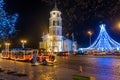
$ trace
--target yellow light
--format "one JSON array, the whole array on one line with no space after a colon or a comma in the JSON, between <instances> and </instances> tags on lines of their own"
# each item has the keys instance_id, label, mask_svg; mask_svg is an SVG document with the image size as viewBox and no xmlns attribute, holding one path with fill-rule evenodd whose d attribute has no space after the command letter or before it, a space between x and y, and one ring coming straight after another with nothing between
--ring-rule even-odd
<instances>
[{"instance_id":1,"label":"yellow light","mask_svg":"<svg viewBox=\"0 0 120 80\"><path fill-rule=\"evenodd\" d=\"M11 44L7 42L6 41L5 45L8 46Z\"/></svg>"},{"instance_id":2,"label":"yellow light","mask_svg":"<svg viewBox=\"0 0 120 80\"><path fill-rule=\"evenodd\" d=\"M120 21L117 26L120 30Z\"/></svg>"},{"instance_id":3,"label":"yellow light","mask_svg":"<svg viewBox=\"0 0 120 80\"><path fill-rule=\"evenodd\" d=\"M51 39L54 37L50 36L50 40Z\"/></svg>"},{"instance_id":4,"label":"yellow light","mask_svg":"<svg viewBox=\"0 0 120 80\"><path fill-rule=\"evenodd\" d=\"M92 33L93 35L92 31L88 31L88 33L91 37Z\"/></svg>"},{"instance_id":5,"label":"yellow light","mask_svg":"<svg viewBox=\"0 0 120 80\"><path fill-rule=\"evenodd\" d=\"M27 40L21 40L21 43L27 43Z\"/></svg>"}]
</instances>

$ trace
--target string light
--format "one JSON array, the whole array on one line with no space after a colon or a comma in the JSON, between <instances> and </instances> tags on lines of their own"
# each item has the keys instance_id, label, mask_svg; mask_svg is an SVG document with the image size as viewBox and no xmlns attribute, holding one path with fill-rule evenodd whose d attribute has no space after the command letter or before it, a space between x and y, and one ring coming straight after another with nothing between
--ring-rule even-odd
<instances>
[{"instance_id":1,"label":"string light","mask_svg":"<svg viewBox=\"0 0 120 80\"><path fill-rule=\"evenodd\" d=\"M15 32L15 27L14 27L16 22L18 18L18 14L10 15L7 14L4 9L4 0L0 0L0 38L5 38L11 35Z\"/></svg>"},{"instance_id":2,"label":"string light","mask_svg":"<svg viewBox=\"0 0 120 80\"><path fill-rule=\"evenodd\" d=\"M111 50L119 50L120 48L120 44L111 38L108 34L105 28L106 25L105 24L101 24L100 26L100 30L101 29L99 34L95 42L89 47L86 49L96 49L100 51L105 51L108 50L106 51Z\"/></svg>"}]
</instances>

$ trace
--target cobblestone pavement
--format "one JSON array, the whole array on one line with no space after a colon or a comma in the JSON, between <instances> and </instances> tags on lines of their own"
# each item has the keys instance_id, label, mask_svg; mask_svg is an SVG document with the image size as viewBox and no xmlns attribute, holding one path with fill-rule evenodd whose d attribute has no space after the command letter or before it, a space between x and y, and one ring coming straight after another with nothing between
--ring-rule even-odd
<instances>
[{"instance_id":1,"label":"cobblestone pavement","mask_svg":"<svg viewBox=\"0 0 120 80\"><path fill-rule=\"evenodd\" d=\"M105 58L99 57L81 56L73 56L69 57L57 57L57 63L53 66L46 66L40 65L36 66L32 66L31 63L22 62L14 61L10 60L0 59L0 69L1 67L0 74L0 80L2 79L5 80L72 80L72 75L77 74L85 76L93 76L97 79L95 80L120 80L120 59L118 58L111 58L103 57ZM83 72L81 73L79 73L79 67L82 66Z\"/></svg>"}]
</instances>

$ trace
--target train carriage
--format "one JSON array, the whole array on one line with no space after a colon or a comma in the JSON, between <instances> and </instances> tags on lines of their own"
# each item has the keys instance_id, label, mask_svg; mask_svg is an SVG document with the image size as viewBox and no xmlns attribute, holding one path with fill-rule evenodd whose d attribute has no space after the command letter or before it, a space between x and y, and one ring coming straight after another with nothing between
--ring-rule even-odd
<instances>
[{"instance_id":1,"label":"train carriage","mask_svg":"<svg viewBox=\"0 0 120 80\"><path fill-rule=\"evenodd\" d=\"M50 53L44 52L39 52L39 50L38 49L24 48L25 49L21 48L15 48L13 49L9 50L11 51L7 51L3 50L2 53L2 58L8 59L7 58L14 60L21 61L33 61L34 59L35 58L33 57L35 52L37 55L37 62L42 62L43 60L43 58L45 58L47 62L53 62L52 58L51 60L52 56Z\"/></svg>"},{"instance_id":2,"label":"train carriage","mask_svg":"<svg viewBox=\"0 0 120 80\"><path fill-rule=\"evenodd\" d=\"M13 59L23 61L27 61L28 60L29 61L33 59L33 55L34 51L36 51L38 55L38 50L37 49L33 49L27 48L25 49L15 49L11 50L11 59Z\"/></svg>"},{"instance_id":3,"label":"train carriage","mask_svg":"<svg viewBox=\"0 0 120 80\"><path fill-rule=\"evenodd\" d=\"M7 59L9 59L11 55L10 51L4 50L2 50L2 58Z\"/></svg>"}]
</instances>

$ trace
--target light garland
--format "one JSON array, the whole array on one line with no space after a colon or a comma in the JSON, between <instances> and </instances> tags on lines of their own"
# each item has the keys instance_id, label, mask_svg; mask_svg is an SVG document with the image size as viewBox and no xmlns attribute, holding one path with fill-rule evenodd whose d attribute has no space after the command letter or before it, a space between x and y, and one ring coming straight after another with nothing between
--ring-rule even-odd
<instances>
[{"instance_id":1,"label":"light garland","mask_svg":"<svg viewBox=\"0 0 120 80\"><path fill-rule=\"evenodd\" d=\"M100 26L100 30L101 29L99 34L95 42L89 47L86 49L96 49L100 51L105 51L116 50L120 50L120 44L111 38L108 34L105 28L106 25L105 24L101 24Z\"/></svg>"},{"instance_id":2,"label":"light garland","mask_svg":"<svg viewBox=\"0 0 120 80\"><path fill-rule=\"evenodd\" d=\"M0 38L5 38L12 35L15 31L15 27L14 27L16 22L18 18L18 14L16 14L12 15L12 16L7 14L4 9L4 0L0 0Z\"/></svg>"}]
</instances>

